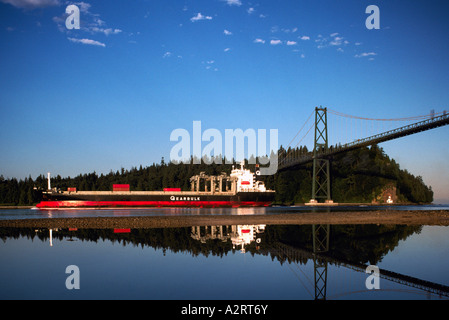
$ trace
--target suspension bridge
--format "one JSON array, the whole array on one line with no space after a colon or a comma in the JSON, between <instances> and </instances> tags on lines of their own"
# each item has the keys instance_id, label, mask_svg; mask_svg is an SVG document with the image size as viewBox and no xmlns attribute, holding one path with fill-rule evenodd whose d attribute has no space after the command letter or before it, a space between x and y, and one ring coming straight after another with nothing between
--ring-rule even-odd
<instances>
[{"instance_id":1,"label":"suspension bridge","mask_svg":"<svg viewBox=\"0 0 449 320\"><path fill-rule=\"evenodd\" d=\"M288 169L302 166L308 163L313 163L313 173L312 194L311 199L309 204L318 204L320 199L324 199L325 204L333 204L330 191L330 167L329 163L332 156L360 148L396 139L406 136L415 134L449 124L449 114L445 111L438 113L432 112L427 115L403 118L381 119L359 117L345 114L326 108L320 107L316 107L314 113L312 113L287 147L280 152L278 156L278 172ZM342 126L347 128L350 137L359 132L366 135L366 137L349 141L345 143L336 143L332 145L329 143L328 124L328 113L345 120L347 123L343 123ZM313 150L304 152L296 147L306 138L314 127ZM408 124L375 133L378 127L374 128L373 122L382 123L381 129L386 128L385 123L394 124L398 122L408 122ZM292 147L292 143L300 134L305 128L309 128L296 145ZM315 114L315 121L310 125L313 114ZM360 122L358 127L356 121Z\"/></svg>"}]
</instances>

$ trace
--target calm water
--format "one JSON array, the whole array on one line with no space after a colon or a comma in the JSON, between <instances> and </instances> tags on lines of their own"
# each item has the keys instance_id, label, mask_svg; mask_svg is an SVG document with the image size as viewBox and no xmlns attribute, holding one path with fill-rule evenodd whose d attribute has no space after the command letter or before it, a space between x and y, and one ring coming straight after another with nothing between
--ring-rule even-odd
<instances>
[{"instance_id":1,"label":"calm water","mask_svg":"<svg viewBox=\"0 0 449 320\"><path fill-rule=\"evenodd\" d=\"M312 300L317 298L336 299L449 299L449 227L437 226L365 225L323 225L307 226L285 225L239 225L233 226L221 226L156 229L67 229L0 228L0 299L118 299L259 300ZM0 211L1 219L51 218L56 216L167 214L166 210L73 210L69 211L7 210ZM209 214L273 214L303 209L297 208L269 208L268 211L222 210L211 209L201 212ZM364 271L369 264L380 268L379 289L368 290L366 284L369 275ZM172 210L168 214L200 214L195 210ZM79 289L67 289L66 280L71 285L79 283ZM79 273L66 271L67 266L76 266Z\"/></svg>"},{"instance_id":2,"label":"calm water","mask_svg":"<svg viewBox=\"0 0 449 320\"><path fill-rule=\"evenodd\" d=\"M440 204L442 205L388 206L346 206L324 207L293 206L289 207L249 208L175 208L130 209L79 209L57 210L21 209L0 209L0 220L5 219L30 219L68 217L83 217L132 216L154 216L177 215L224 215L269 214L271 215L284 213L329 211L333 212L344 211L401 210L449 210L449 204Z\"/></svg>"}]
</instances>

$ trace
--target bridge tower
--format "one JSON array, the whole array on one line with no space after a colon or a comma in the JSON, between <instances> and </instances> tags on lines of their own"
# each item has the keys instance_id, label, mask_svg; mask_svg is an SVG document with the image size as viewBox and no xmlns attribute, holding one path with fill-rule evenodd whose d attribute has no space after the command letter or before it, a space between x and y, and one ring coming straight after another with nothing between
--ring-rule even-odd
<instances>
[{"instance_id":1,"label":"bridge tower","mask_svg":"<svg viewBox=\"0 0 449 320\"><path fill-rule=\"evenodd\" d=\"M328 264L327 260L319 255L324 254L329 251L329 245L330 225L329 224L325 225L312 225L313 247L314 276L315 294L315 300L326 300Z\"/></svg>"},{"instance_id":2,"label":"bridge tower","mask_svg":"<svg viewBox=\"0 0 449 320\"><path fill-rule=\"evenodd\" d=\"M329 159L318 155L321 153L327 151L328 147L327 113L327 108L323 108L320 106L315 108L315 129L313 155L313 166L312 197L309 203L310 205L317 204L319 199L324 199L326 204L332 204L330 188L330 166Z\"/></svg>"}]
</instances>

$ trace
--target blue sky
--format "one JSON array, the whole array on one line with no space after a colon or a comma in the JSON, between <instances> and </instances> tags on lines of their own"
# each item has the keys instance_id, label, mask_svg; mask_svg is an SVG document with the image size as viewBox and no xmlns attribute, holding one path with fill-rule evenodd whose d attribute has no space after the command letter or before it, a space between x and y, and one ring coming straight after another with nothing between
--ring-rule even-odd
<instances>
[{"instance_id":1,"label":"blue sky","mask_svg":"<svg viewBox=\"0 0 449 320\"><path fill-rule=\"evenodd\" d=\"M0 173L5 177L35 177L48 171L55 175L70 176L90 172L104 173L122 168L159 163L163 155L167 160L175 142L170 141L170 133L179 127L192 132L192 121L201 120L203 130L214 127L224 133L225 129L279 129L279 144L287 145L316 106L322 105L343 113L370 118L391 118L408 117L449 110L448 1L321 1L276 0L116 1L0 0L0 120ZM421 177L434 188L436 199L449 199L448 128L445 127L382 144L387 154L398 161L402 167ZM81 29L67 30L65 9L70 3L80 7ZM372 3L380 8L380 30L367 30L365 8ZM345 123L335 120L335 127Z\"/></svg>"}]
</instances>

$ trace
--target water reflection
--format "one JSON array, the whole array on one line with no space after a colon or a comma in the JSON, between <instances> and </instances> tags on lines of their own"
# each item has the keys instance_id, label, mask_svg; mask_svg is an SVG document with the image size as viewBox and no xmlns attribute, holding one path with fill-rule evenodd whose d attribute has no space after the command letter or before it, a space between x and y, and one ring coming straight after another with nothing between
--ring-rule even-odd
<instances>
[{"instance_id":1,"label":"water reflection","mask_svg":"<svg viewBox=\"0 0 449 320\"><path fill-rule=\"evenodd\" d=\"M7 247L9 239L27 238L33 241L39 239L53 249L58 246L64 247L63 240L68 241L80 240L84 242L101 243L106 241L122 243L124 247L131 245L146 248L161 249L165 251L188 253L192 256L214 256L226 259L226 255L231 252L269 257L281 265L287 265L292 272L302 272L298 278L302 282L313 278L310 294L313 299L322 300L339 297L332 286L343 285L329 282L329 268L338 269L346 268L352 272L350 276L354 277L355 273L362 274L362 287L340 293L340 297L350 291L367 291L363 288L366 266L379 264L385 256L398 247L399 243L422 231L422 226L380 225L314 225L310 226L298 225L231 225L195 226L183 228L139 229L118 228L114 229L79 229L75 228L59 229L0 228L0 237ZM381 269L381 278L401 285L391 290L416 290L445 298L449 298L449 289L447 285L428 281L389 270ZM330 288L333 295L328 295Z\"/></svg>"},{"instance_id":2,"label":"water reflection","mask_svg":"<svg viewBox=\"0 0 449 320\"><path fill-rule=\"evenodd\" d=\"M262 224L257 225L242 225L220 226L192 226L191 237L195 240L199 241L204 244L209 240L213 240L217 239L223 242L231 241L234 250L239 246L242 253L246 252L245 246L249 245L254 241L258 244L255 249L258 250L261 242L261 235L264 231L266 225Z\"/></svg>"}]
</instances>

